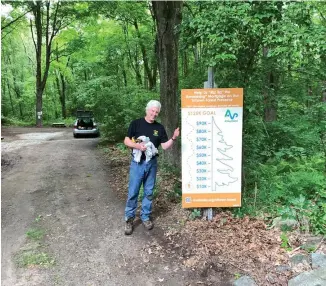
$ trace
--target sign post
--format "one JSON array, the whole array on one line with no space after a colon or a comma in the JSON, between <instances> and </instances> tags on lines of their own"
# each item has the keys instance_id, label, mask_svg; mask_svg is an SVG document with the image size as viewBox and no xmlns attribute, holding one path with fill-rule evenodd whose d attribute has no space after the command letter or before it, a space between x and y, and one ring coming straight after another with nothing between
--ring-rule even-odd
<instances>
[{"instance_id":1,"label":"sign post","mask_svg":"<svg viewBox=\"0 0 326 286\"><path fill-rule=\"evenodd\" d=\"M208 81L204 83L204 88L213 88L217 86L214 86L214 68L212 67L208 67ZM211 221L213 217L213 209L211 208L205 208L203 212L203 218L207 218L208 221Z\"/></svg>"},{"instance_id":2,"label":"sign post","mask_svg":"<svg viewBox=\"0 0 326 286\"><path fill-rule=\"evenodd\" d=\"M185 89L181 91L182 134L182 208L241 207L241 179L242 135L243 93L243 88L208 88L206 89Z\"/></svg>"}]
</instances>

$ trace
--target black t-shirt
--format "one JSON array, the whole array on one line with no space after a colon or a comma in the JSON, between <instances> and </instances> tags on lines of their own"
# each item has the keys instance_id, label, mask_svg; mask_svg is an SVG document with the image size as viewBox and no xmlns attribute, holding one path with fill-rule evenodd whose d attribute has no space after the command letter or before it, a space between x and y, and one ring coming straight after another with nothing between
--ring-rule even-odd
<instances>
[{"instance_id":1,"label":"black t-shirt","mask_svg":"<svg viewBox=\"0 0 326 286\"><path fill-rule=\"evenodd\" d=\"M149 137L150 140L154 145L157 149L159 147L161 143L164 143L168 141L168 137L166 133L165 129L163 125L155 121L152 123L148 123L144 118L140 118L133 121L131 123L128 130L128 134L127 135L131 140L133 136L136 140L139 136L144 136Z\"/></svg>"}]
</instances>

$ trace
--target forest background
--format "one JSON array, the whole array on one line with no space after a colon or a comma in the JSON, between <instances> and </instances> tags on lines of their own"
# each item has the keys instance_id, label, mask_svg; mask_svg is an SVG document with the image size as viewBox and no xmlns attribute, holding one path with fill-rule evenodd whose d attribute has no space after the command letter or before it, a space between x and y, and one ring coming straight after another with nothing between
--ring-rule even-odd
<instances>
[{"instance_id":1,"label":"forest background","mask_svg":"<svg viewBox=\"0 0 326 286\"><path fill-rule=\"evenodd\" d=\"M165 123L169 134L180 121L180 90L184 88L202 88L207 78L207 67L214 67L215 72L214 79L219 88L244 87L243 169L242 188L243 197L242 208L232 210L236 215L279 216L294 218L300 223L301 229L326 234L326 11L326 4L322 2L253 1L235 2L224 1L212 2L197 1L171 2L165 6L156 2L72 2L50 1L27 2L2 1L1 56L1 125L45 126L63 121L68 125L73 124L77 109L92 109L100 125L103 141L121 144L131 120L143 116L147 101L154 98L162 101L163 109L161 120ZM180 171L180 143L166 159ZM169 19L170 25L163 24L162 19ZM41 121L37 116L38 111L42 111ZM169 26L169 30L164 39L163 34Z\"/></svg>"}]
</instances>

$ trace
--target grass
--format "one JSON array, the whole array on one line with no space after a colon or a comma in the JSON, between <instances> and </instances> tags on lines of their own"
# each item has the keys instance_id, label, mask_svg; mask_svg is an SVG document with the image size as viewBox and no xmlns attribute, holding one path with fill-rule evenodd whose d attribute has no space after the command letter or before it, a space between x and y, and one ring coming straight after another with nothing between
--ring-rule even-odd
<instances>
[{"instance_id":1,"label":"grass","mask_svg":"<svg viewBox=\"0 0 326 286\"><path fill-rule=\"evenodd\" d=\"M19 119L15 118L12 118L1 116L1 125L6 126L15 126L26 127L35 126L35 122L33 121L28 121L30 120L23 121Z\"/></svg>"},{"instance_id":2,"label":"grass","mask_svg":"<svg viewBox=\"0 0 326 286\"><path fill-rule=\"evenodd\" d=\"M21 252L17 254L16 259L17 265L20 267L43 266L46 267L52 266L55 264L55 260L48 255L47 253L43 252L38 249L29 249L31 250L21 251Z\"/></svg>"},{"instance_id":3,"label":"grass","mask_svg":"<svg viewBox=\"0 0 326 286\"><path fill-rule=\"evenodd\" d=\"M12 126L27 127L31 127L36 126L36 122L35 119L28 119L22 120L17 118L13 118L1 116L1 125L6 126ZM49 119L43 119L42 124L45 127L51 127L53 122L54 123L64 123L68 127L72 127L74 123L75 119L74 117L69 117L65 119L60 118L56 119L52 119L48 120Z\"/></svg>"},{"instance_id":4,"label":"grass","mask_svg":"<svg viewBox=\"0 0 326 286\"><path fill-rule=\"evenodd\" d=\"M35 218L35 222L39 222L42 218L42 217L43 216L39 215Z\"/></svg>"},{"instance_id":5,"label":"grass","mask_svg":"<svg viewBox=\"0 0 326 286\"><path fill-rule=\"evenodd\" d=\"M42 240L45 234L45 232L43 230L39 229L31 229L27 231L26 234L27 237L32 240Z\"/></svg>"},{"instance_id":6,"label":"grass","mask_svg":"<svg viewBox=\"0 0 326 286\"><path fill-rule=\"evenodd\" d=\"M55 259L45 252L45 247L42 243L46 232L38 227L29 229L26 233L27 241L25 245L16 253L15 257L15 261L18 267L31 267L35 266L48 267L55 265ZM35 220L36 224L40 220L41 216L38 216Z\"/></svg>"},{"instance_id":7,"label":"grass","mask_svg":"<svg viewBox=\"0 0 326 286\"><path fill-rule=\"evenodd\" d=\"M237 280L240 278L241 278L242 275L239 273L234 273L234 277L236 281Z\"/></svg>"}]
</instances>

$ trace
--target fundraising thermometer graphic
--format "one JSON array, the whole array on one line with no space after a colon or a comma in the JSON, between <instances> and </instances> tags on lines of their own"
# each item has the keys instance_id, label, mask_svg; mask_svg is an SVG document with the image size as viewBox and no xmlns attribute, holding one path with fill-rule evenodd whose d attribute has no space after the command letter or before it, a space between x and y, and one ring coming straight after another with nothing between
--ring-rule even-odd
<instances>
[{"instance_id":1,"label":"fundraising thermometer graphic","mask_svg":"<svg viewBox=\"0 0 326 286\"><path fill-rule=\"evenodd\" d=\"M198 189L207 189L207 191L217 192L219 187L230 185L239 179L233 175L234 169L232 166L233 159L232 154L232 150L233 146L224 141L223 133L217 124L213 116L209 116L208 120L201 120L191 123L188 117L186 122L190 127L190 131L187 135L188 142L190 143L190 151L187 158L188 172L188 180L187 187L189 188L194 185ZM197 161L193 164L193 157ZM196 138L195 142L190 139L192 138ZM196 165L196 171L193 170ZM196 177L192 174L196 173Z\"/></svg>"}]
</instances>

